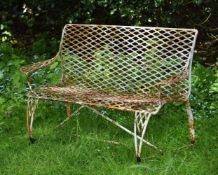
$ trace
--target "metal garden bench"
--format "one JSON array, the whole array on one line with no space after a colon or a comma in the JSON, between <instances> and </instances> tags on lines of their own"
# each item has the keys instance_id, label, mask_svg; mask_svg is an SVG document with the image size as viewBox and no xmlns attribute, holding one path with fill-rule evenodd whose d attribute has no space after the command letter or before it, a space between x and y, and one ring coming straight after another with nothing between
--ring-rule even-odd
<instances>
[{"instance_id":1,"label":"metal garden bench","mask_svg":"<svg viewBox=\"0 0 218 175\"><path fill-rule=\"evenodd\" d=\"M144 139L146 128L151 116L157 113L166 102L185 102L187 110L190 132L191 143L194 143L195 137L193 123L193 118L189 102L189 97L191 90L191 69L193 53L198 32L194 29L166 28L156 27L146 27L124 26L102 25L66 24L63 30L59 50L56 56L51 59L21 68L21 71L28 77L34 72L55 62L58 57L61 57L62 69L62 79L59 86L49 85L33 88L28 81L29 86L27 116L27 125L30 141L33 141L32 132L34 113L39 99L46 100L66 101L67 117L61 124L70 119L79 110L84 107L88 107L93 111L122 129L134 137L135 149L137 160L140 160L142 144L145 143L154 148L159 149ZM99 107L103 107L134 112L135 115L133 132L130 130L98 111L94 106ZM80 108L72 113L70 107L71 103L81 104Z\"/></svg>"}]
</instances>

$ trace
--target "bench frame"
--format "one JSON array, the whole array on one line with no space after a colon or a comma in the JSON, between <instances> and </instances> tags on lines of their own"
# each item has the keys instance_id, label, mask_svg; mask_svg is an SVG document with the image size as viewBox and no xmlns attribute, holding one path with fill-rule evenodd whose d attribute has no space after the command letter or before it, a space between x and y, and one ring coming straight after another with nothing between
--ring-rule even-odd
<instances>
[{"instance_id":1,"label":"bench frame","mask_svg":"<svg viewBox=\"0 0 218 175\"><path fill-rule=\"evenodd\" d=\"M134 126L134 130L132 131L126 128L117 122L113 120L109 117L100 112L91 106L83 104L75 111L73 113L71 110L71 105L72 101L67 99L65 100L66 104L67 118L61 122L58 126L58 127L63 125L63 124L69 120L80 110L84 107L86 107L103 118L115 125L134 137L135 151L137 161L141 161L141 151L143 143L144 143L153 148L159 151L162 151L154 145L144 139L144 137L150 117L153 115L157 114L165 102L160 102L157 107L155 111L150 112L145 110L135 111L131 111L135 113ZM33 124L35 111L37 107L40 98L34 98L29 95L28 96L28 100L26 117L28 133L29 137L31 143L34 143L35 140L32 135ZM32 66L21 67L21 72L23 72L27 77L27 78L34 72L38 70L48 66L55 62L58 58L60 50L56 55L56 56L48 60L36 63L31 65ZM190 140L193 145L195 141L194 118L193 117L190 105L188 98L186 102L186 108L188 116L189 130L190 136ZM193 48L194 50L197 35L197 31L196 34L194 38L191 54L189 56L189 92L191 92L191 69L193 53ZM33 90L31 83L28 78L27 82L28 82L30 92L34 91ZM61 42L62 44L63 37L63 33Z\"/></svg>"}]
</instances>

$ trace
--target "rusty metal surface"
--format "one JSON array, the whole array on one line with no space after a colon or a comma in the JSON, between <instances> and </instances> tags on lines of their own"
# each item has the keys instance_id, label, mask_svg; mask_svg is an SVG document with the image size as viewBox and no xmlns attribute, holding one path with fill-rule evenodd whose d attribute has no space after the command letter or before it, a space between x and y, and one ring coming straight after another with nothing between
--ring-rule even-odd
<instances>
[{"instance_id":1,"label":"rusty metal surface","mask_svg":"<svg viewBox=\"0 0 218 175\"><path fill-rule=\"evenodd\" d=\"M68 102L66 104L66 109L67 115L69 118L72 117L71 104L72 103Z\"/></svg>"},{"instance_id":2,"label":"rusty metal surface","mask_svg":"<svg viewBox=\"0 0 218 175\"><path fill-rule=\"evenodd\" d=\"M51 59L39 62L33 64L28 66L24 66L20 68L20 71L26 75L27 76L36 71L39 69L43 68L53 63L57 60L59 53L60 52L58 52L55 57L51 58Z\"/></svg>"},{"instance_id":3,"label":"rusty metal surface","mask_svg":"<svg viewBox=\"0 0 218 175\"><path fill-rule=\"evenodd\" d=\"M157 97L150 96L142 96L135 94L136 95L125 94L121 94L115 95L115 94L98 91L82 88L75 86L71 87L59 86L44 86L46 87L39 88L29 92L28 96L33 98L44 99L50 99L58 101L74 102L75 103L93 106L105 107L123 110L132 111L141 110L145 110L149 108L152 109L152 106L157 106L161 103L163 104L169 101L172 101L183 102L187 99L183 98L169 97L162 97L161 99Z\"/></svg>"},{"instance_id":4,"label":"rusty metal surface","mask_svg":"<svg viewBox=\"0 0 218 175\"><path fill-rule=\"evenodd\" d=\"M186 104L186 108L188 116L189 131L190 135L190 141L193 145L195 142L195 135L194 122L193 113L192 115L191 107L189 101L187 101Z\"/></svg>"}]
</instances>

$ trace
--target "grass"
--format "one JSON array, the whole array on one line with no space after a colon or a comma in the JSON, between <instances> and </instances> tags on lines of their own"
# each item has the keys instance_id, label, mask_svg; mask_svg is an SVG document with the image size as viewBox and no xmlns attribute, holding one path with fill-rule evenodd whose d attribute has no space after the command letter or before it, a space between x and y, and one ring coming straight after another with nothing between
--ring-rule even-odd
<instances>
[{"instance_id":1,"label":"grass","mask_svg":"<svg viewBox=\"0 0 218 175\"><path fill-rule=\"evenodd\" d=\"M128 175L137 175L141 174L146 175L187 175L191 174L198 175L213 175L218 174L218 138L217 129L218 121L216 117L200 119L196 119L197 143L193 146L189 146L189 139L187 117L183 105L168 104L164 106L159 114L151 118L145 138L165 150L163 155L145 145L143 146L142 163L137 164L135 160L133 138L124 132L100 118L87 109L82 109L79 115L76 116L62 128L54 129L57 124L65 117L65 111L64 104L44 103L40 103L41 110L37 111L36 119L34 125L34 134L37 139L36 143L32 145L28 143L25 125L25 111L23 105L19 108L18 112L10 117L5 117L0 124L0 175L27 175L70 174L81 175L85 174L94 175L104 175L108 174L113 175L119 174ZM106 110L107 114L114 117L128 127L132 128L133 113L113 110ZM117 141L122 144L117 145L105 142L102 140L110 140ZM73 105L73 111L79 106Z\"/></svg>"}]
</instances>

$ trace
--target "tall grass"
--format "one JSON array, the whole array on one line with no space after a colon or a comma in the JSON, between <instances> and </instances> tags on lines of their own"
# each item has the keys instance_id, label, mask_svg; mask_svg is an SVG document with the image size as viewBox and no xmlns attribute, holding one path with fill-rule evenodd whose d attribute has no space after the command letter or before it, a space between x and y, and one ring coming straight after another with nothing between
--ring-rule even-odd
<instances>
[{"instance_id":1,"label":"tall grass","mask_svg":"<svg viewBox=\"0 0 218 175\"><path fill-rule=\"evenodd\" d=\"M184 105L179 105L169 104L165 105L159 114L152 117L148 127L148 131L145 138L157 145L164 150L163 155L144 144L142 158L142 163L137 164L135 159L134 152L133 138L129 135L100 118L87 109L84 109L62 128L54 129L56 125L65 117L65 109L62 103L57 104L46 102L39 105L42 108L38 111L34 125L34 135L37 139L37 143L30 145L28 141L25 126L25 112L23 107L20 112L11 118L5 118L3 122L0 126L0 175L9 175L13 174L20 175L29 175L35 174L39 175L56 174L103 174L101 175L109 174L138 175L136 174L163 175L170 174L177 175L193 174L198 175L213 175L218 174L218 138L216 126L218 125L217 118L201 119L196 120L197 142L193 147L189 145L188 125ZM107 114L126 124L127 127L132 128L133 113L113 110L99 109L100 110L106 110ZM118 142L120 144L113 144L104 140L109 140ZM72 108L75 110L78 106L73 104Z\"/></svg>"}]
</instances>

